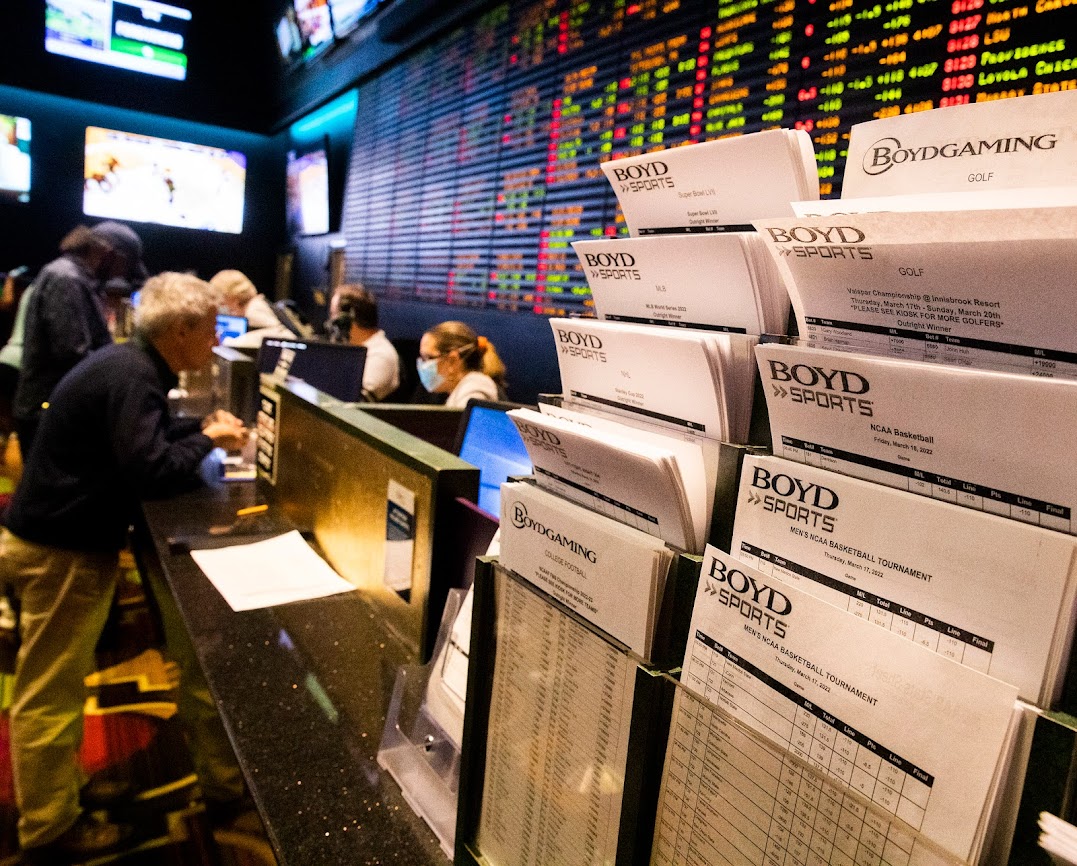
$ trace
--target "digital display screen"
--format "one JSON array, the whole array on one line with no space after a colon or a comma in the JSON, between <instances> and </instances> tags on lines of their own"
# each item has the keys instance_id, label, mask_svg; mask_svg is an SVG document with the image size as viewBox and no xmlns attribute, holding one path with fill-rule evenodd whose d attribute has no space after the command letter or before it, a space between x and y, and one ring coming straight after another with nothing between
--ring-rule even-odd
<instances>
[{"instance_id":1,"label":"digital display screen","mask_svg":"<svg viewBox=\"0 0 1077 866\"><path fill-rule=\"evenodd\" d=\"M459 458L479 468L480 478L478 507L495 516L500 516L500 488L509 476L528 475L533 471L531 461L517 428L506 412L509 407L499 408L473 403L466 410L466 426L459 449Z\"/></svg>"},{"instance_id":2,"label":"digital display screen","mask_svg":"<svg viewBox=\"0 0 1077 866\"><path fill-rule=\"evenodd\" d=\"M229 233L240 233L243 227L246 157L239 152L89 126L86 133L83 210L86 215Z\"/></svg>"},{"instance_id":3,"label":"digital display screen","mask_svg":"<svg viewBox=\"0 0 1077 866\"><path fill-rule=\"evenodd\" d=\"M190 10L152 0L47 0L45 47L51 53L176 80L185 80L187 72L186 39L192 16Z\"/></svg>"},{"instance_id":4,"label":"digital display screen","mask_svg":"<svg viewBox=\"0 0 1077 866\"><path fill-rule=\"evenodd\" d=\"M330 229L329 178L327 155L325 149L320 149L297 157L294 151L288 153L287 172L287 190L288 226L290 234L315 235L328 233Z\"/></svg>"},{"instance_id":5,"label":"digital display screen","mask_svg":"<svg viewBox=\"0 0 1077 866\"><path fill-rule=\"evenodd\" d=\"M216 318L216 332L218 341L222 342L227 339L237 337L247 333L248 329L248 321L245 317L225 314L218 314Z\"/></svg>"},{"instance_id":6,"label":"digital display screen","mask_svg":"<svg viewBox=\"0 0 1077 866\"><path fill-rule=\"evenodd\" d=\"M359 402L362 398L362 382L367 349L361 346L272 338L262 340L258 355L258 370L260 374L270 374L282 379L289 377L300 380L314 388L344 402Z\"/></svg>"},{"instance_id":7,"label":"digital display screen","mask_svg":"<svg viewBox=\"0 0 1077 866\"><path fill-rule=\"evenodd\" d=\"M31 180L31 156L30 152L31 126L29 119L10 115L0 114L0 201L6 200L22 202L28 202L30 198Z\"/></svg>"},{"instance_id":8,"label":"digital display screen","mask_svg":"<svg viewBox=\"0 0 1077 866\"><path fill-rule=\"evenodd\" d=\"M302 57L311 57L332 45L334 36L330 9L328 0L294 0L294 7L301 45Z\"/></svg>"},{"instance_id":9,"label":"digital display screen","mask_svg":"<svg viewBox=\"0 0 1077 866\"><path fill-rule=\"evenodd\" d=\"M567 0L554 8L542 3L504 3L454 29L358 87L359 113L342 221L348 251L346 281L362 283L380 297L538 315L589 314L593 305L584 275L570 245L574 241L626 235L613 190L599 168L603 160L771 128L801 128L811 134L824 198L839 195L850 126L858 122L944 106L1077 87L1077 4L1055 0L819 0L682 0L609 3Z\"/></svg>"},{"instance_id":10,"label":"digital display screen","mask_svg":"<svg viewBox=\"0 0 1077 866\"><path fill-rule=\"evenodd\" d=\"M384 0L329 0L334 31L337 37L343 37L355 29L361 21L370 16L378 9L380 5L384 5Z\"/></svg>"}]
</instances>

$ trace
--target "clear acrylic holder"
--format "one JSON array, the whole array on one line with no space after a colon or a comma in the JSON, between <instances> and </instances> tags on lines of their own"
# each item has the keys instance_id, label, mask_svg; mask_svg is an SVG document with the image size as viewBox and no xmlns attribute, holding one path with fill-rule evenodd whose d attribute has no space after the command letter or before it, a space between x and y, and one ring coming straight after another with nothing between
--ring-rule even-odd
<instances>
[{"instance_id":1,"label":"clear acrylic holder","mask_svg":"<svg viewBox=\"0 0 1077 866\"><path fill-rule=\"evenodd\" d=\"M434 675L442 663L454 623L466 596L466 590L449 590L431 662L424 665L404 665L399 670L386 716L386 722L377 756L378 764L394 778L413 811L427 823L436 835L445 854L451 860L454 852L460 768L460 749L435 716L429 689L441 687L440 678Z\"/></svg>"}]
</instances>

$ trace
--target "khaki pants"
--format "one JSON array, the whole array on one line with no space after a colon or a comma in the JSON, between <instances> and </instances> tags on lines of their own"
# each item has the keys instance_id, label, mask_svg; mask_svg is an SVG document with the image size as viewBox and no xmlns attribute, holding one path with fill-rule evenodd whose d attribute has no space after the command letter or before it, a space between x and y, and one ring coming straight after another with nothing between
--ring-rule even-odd
<instances>
[{"instance_id":1,"label":"khaki pants","mask_svg":"<svg viewBox=\"0 0 1077 866\"><path fill-rule=\"evenodd\" d=\"M143 576L153 597L160 616L168 656L179 665L181 673L178 702L179 716L183 724L203 795L208 799L224 802L241 797L246 790L243 775L233 751L215 702L198 660L189 634L169 588L163 584L154 570Z\"/></svg>"},{"instance_id":2,"label":"khaki pants","mask_svg":"<svg viewBox=\"0 0 1077 866\"><path fill-rule=\"evenodd\" d=\"M117 581L117 555L80 553L26 542L4 529L0 535L0 578L12 585L21 605L20 626L21 645L17 657L11 713L11 755L19 816L18 835L22 848L46 844L66 830L80 816L79 793L83 780L77 757L83 734L83 709L86 696L85 678L96 668L94 652L108 616Z\"/></svg>"}]
</instances>

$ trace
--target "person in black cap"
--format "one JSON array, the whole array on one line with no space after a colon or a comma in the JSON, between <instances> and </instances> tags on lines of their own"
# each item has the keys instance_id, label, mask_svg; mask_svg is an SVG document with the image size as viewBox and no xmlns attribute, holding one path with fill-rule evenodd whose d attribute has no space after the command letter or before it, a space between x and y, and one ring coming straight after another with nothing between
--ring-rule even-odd
<instances>
[{"instance_id":1,"label":"person in black cap","mask_svg":"<svg viewBox=\"0 0 1077 866\"><path fill-rule=\"evenodd\" d=\"M43 405L62 376L90 352L112 342L102 305L101 291L106 281L121 278L133 284L140 284L148 274L142 260L142 241L132 229L120 223L108 221L92 227L78 226L66 235L60 245L61 256L43 267L32 286L33 291L26 314L22 365L13 403L14 424L24 460L28 458L38 426Z\"/></svg>"}]
</instances>

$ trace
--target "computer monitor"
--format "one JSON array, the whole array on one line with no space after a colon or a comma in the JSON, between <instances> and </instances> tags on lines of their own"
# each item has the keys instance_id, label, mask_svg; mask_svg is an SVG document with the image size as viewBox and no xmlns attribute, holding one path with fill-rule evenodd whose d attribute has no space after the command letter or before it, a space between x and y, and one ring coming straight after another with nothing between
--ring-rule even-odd
<instances>
[{"instance_id":1,"label":"computer monitor","mask_svg":"<svg viewBox=\"0 0 1077 866\"><path fill-rule=\"evenodd\" d=\"M247 333L249 325L248 321L245 317L225 314L218 314L216 318L216 330L218 341L223 343L225 339L237 337Z\"/></svg>"},{"instance_id":2,"label":"computer monitor","mask_svg":"<svg viewBox=\"0 0 1077 866\"><path fill-rule=\"evenodd\" d=\"M300 380L321 392L345 402L360 402L363 398L362 383L366 357L366 347L316 341L267 338L262 341L258 356L258 373L263 374L275 374L283 379L289 377Z\"/></svg>"},{"instance_id":3,"label":"computer monitor","mask_svg":"<svg viewBox=\"0 0 1077 866\"><path fill-rule=\"evenodd\" d=\"M459 427L456 452L461 459L480 469L480 481L478 506L493 516L500 516L500 485L510 476L531 474L532 470L530 457L515 425L506 413L511 409L520 408L519 404L489 401L472 401L466 408Z\"/></svg>"}]
</instances>

